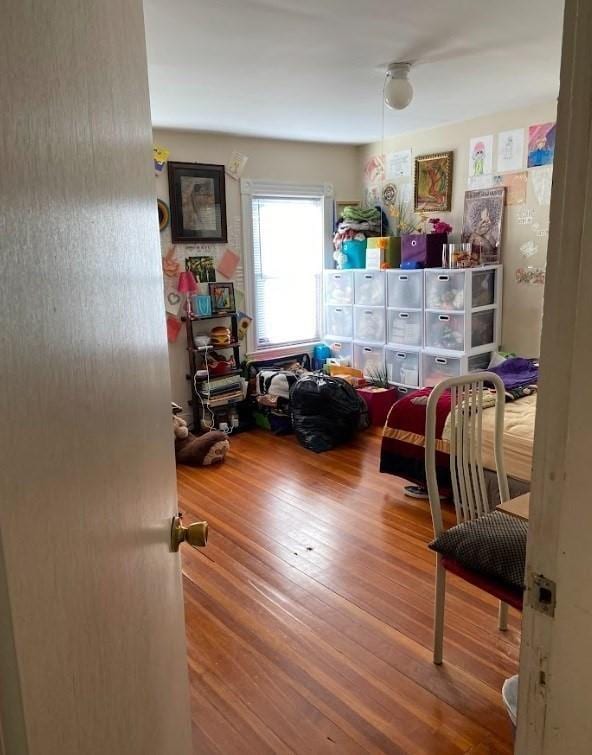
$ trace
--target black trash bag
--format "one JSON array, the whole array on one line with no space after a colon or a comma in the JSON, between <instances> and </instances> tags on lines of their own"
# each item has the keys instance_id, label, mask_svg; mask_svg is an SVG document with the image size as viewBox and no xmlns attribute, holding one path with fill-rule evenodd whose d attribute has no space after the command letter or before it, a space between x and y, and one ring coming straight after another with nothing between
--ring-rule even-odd
<instances>
[{"instance_id":1,"label":"black trash bag","mask_svg":"<svg viewBox=\"0 0 592 755\"><path fill-rule=\"evenodd\" d=\"M317 453L329 450L340 444L351 440L358 430L367 428L369 424L368 413L365 402L348 382L340 378L319 374L308 374L299 379L290 389L290 399L294 431L301 445Z\"/></svg>"}]
</instances>

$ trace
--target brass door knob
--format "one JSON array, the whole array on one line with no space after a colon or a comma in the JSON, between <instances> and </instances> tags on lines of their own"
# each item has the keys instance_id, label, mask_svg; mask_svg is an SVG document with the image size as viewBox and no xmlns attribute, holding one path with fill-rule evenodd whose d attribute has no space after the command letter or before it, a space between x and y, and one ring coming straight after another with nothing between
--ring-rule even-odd
<instances>
[{"instance_id":1,"label":"brass door knob","mask_svg":"<svg viewBox=\"0 0 592 755\"><path fill-rule=\"evenodd\" d=\"M173 517L171 531L171 551L177 552L181 543L186 542L193 547L202 547L206 546L208 537L208 523L205 521L193 523L186 527L182 523L182 514L178 514L177 516Z\"/></svg>"}]
</instances>

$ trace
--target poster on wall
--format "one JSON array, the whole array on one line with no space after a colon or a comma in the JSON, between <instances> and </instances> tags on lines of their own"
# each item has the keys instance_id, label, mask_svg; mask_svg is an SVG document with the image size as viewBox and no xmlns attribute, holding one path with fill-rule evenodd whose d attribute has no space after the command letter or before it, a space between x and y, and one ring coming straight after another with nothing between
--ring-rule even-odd
<instances>
[{"instance_id":1,"label":"poster on wall","mask_svg":"<svg viewBox=\"0 0 592 755\"><path fill-rule=\"evenodd\" d=\"M510 171L518 171L522 169L524 164L524 129L514 129L498 133L497 158L497 169L498 173Z\"/></svg>"},{"instance_id":2,"label":"poster on wall","mask_svg":"<svg viewBox=\"0 0 592 755\"><path fill-rule=\"evenodd\" d=\"M210 256L193 256L187 258L185 261L185 266L186 270L192 272L199 283L216 282L216 276L214 264L214 258Z\"/></svg>"},{"instance_id":3,"label":"poster on wall","mask_svg":"<svg viewBox=\"0 0 592 755\"><path fill-rule=\"evenodd\" d=\"M492 174L493 170L493 135L486 135L470 139L469 148L469 179Z\"/></svg>"},{"instance_id":4,"label":"poster on wall","mask_svg":"<svg viewBox=\"0 0 592 755\"><path fill-rule=\"evenodd\" d=\"M499 262L501 258L501 236L506 187L465 192L465 198L463 219L462 242L471 244L473 254L478 255L481 264L494 264Z\"/></svg>"},{"instance_id":5,"label":"poster on wall","mask_svg":"<svg viewBox=\"0 0 592 755\"><path fill-rule=\"evenodd\" d=\"M526 202L528 178L528 171L520 171L518 172L509 173L493 176L493 186L506 186L506 206L523 204Z\"/></svg>"},{"instance_id":6,"label":"poster on wall","mask_svg":"<svg viewBox=\"0 0 592 755\"><path fill-rule=\"evenodd\" d=\"M412 176L411 175L412 153L411 149L407 149L389 153L387 154L386 167L386 178L389 180Z\"/></svg>"},{"instance_id":7,"label":"poster on wall","mask_svg":"<svg viewBox=\"0 0 592 755\"><path fill-rule=\"evenodd\" d=\"M549 206L550 202L552 183L552 165L541 166L530 171L530 179L537 202L542 206Z\"/></svg>"},{"instance_id":8,"label":"poster on wall","mask_svg":"<svg viewBox=\"0 0 592 755\"><path fill-rule=\"evenodd\" d=\"M364 167L364 184L371 185L383 180L385 175L384 170L384 161L382 155L373 155L366 163Z\"/></svg>"},{"instance_id":9,"label":"poster on wall","mask_svg":"<svg viewBox=\"0 0 592 755\"><path fill-rule=\"evenodd\" d=\"M547 123L531 125L528 130L528 166L529 168L552 164L554 156L556 123L552 122Z\"/></svg>"}]
</instances>

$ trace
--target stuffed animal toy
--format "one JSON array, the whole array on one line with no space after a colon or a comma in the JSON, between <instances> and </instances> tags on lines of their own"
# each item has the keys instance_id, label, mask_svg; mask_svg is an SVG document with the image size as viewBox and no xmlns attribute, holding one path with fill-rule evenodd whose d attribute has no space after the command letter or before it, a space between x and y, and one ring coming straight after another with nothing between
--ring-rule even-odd
<instances>
[{"instance_id":1,"label":"stuffed animal toy","mask_svg":"<svg viewBox=\"0 0 592 755\"><path fill-rule=\"evenodd\" d=\"M173 415L173 426L175 441L175 455L177 464L199 467L209 465L223 461L230 446L225 434L220 431L210 431L199 437L193 435L189 430L187 424L181 417Z\"/></svg>"}]
</instances>

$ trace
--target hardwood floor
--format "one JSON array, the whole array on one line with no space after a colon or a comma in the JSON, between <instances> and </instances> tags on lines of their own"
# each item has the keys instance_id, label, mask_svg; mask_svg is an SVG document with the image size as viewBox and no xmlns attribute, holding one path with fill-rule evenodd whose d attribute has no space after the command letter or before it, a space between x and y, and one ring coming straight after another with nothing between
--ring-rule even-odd
<instances>
[{"instance_id":1,"label":"hardwood floor","mask_svg":"<svg viewBox=\"0 0 592 755\"><path fill-rule=\"evenodd\" d=\"M403 497L401 480L378 473L379 436L366 433L351 445L319 456L299 446L293 436L280 438L259 430L233 437L227 461L220 468L178 469L179 500L188 522L202 517L210 522L210 542L204 551L182 548L195 753L439 753L512 753L511 728L499 694L504 679L518 670L519 616L511 611L509 632L501 634L496 627L496 602L490 597L451 575L448 579L444 663L439 669L431 661L434 555L425 547L432 535L428 503Z\"/></svg>"}]
</instances>

